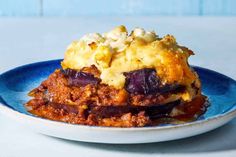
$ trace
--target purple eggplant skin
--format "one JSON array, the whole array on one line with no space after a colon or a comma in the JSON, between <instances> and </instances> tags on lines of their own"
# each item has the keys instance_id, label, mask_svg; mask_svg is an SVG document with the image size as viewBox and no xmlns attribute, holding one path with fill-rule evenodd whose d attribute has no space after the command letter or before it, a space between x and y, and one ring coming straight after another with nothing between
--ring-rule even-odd
<instances>
[{"instance_id":1,"label":"purple eggplant skin","mask_svg":"<svg viewBox=\"0 0 236 157\"><path fill-rule=\"evenodd\" d=\"M162 85L159 77L157 76L156 71L155 69L147 68L143 68L145 69L136 70L129 72L125 72L124 74L126 78L125 83L125 88L129 93L138 94L142 94L165 93L167 92L179 90L183 88L181 85L175 84L171 84Z\"/></svg>"},{"instance_id":2,"label":"purple eggplant skin","mask_svg":"<svg viewBox=\"0 0 236 157\"><path fill-rule=\"evenodd\" d=\"M124 74L126 78L125 83L125 87L128 92L133 93L143 94L147 94L155 92L159 89L160 85L160 79L157 77L156 72L154 69L147 68L143 68L145 69L136 70L129 72L125 72Z\"/></svg>"},{"instance_id":3,"label":"purple eggplant skin","mask_svg":"<svg viewBox=\"0 0 236 157\"><path fill-rule=\"evenodd\" d=\"M65 77L68 77L68 84L71 86L85 86L89 84L91 84L95 85L99 84L101 80L98 78L94 77L94 75L87 73L78 71L71 69L66 69L62 71L64 72L63 73L67 76Z\"/></svg>"}]
</instances>

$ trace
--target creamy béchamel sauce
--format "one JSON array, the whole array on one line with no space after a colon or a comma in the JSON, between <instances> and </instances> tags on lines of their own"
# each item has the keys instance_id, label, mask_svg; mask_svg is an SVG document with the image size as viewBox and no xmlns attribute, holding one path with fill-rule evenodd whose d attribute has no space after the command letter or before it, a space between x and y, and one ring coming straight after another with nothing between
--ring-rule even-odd
<instances>
[{"instance_id":1,"label":"creamy b\u00e9chamel sauce","mask_svg":"<svg viewBox=\"0 0 236 157\"><path fill-rule=\"evenodd\" d=\"M123 26L119 26L109 32L102 34L97 33L84 35L80 40L72 42L66 50L64 60L61 62L63 69L71 68L69 69L80 70L85 67L90 67L91 65L95 65L101 73L100 78L104 84L120 89L124 87L125 81L125 77L122 73L145 68L152 68L156 70L158 76L163 84L170 84L175 83L186 86L186 92L181 96L185 100L191 100L194 94L190 85L194 83L197 88L200 88L200 82L198 76L188 65L188 57L194 53L192 51L185 47L178 45L175 38L171 35L167 35L160 39L155 32L146 31L141 28L135 28L129 35L127 29Z\"/></svg>"}]
</instances>

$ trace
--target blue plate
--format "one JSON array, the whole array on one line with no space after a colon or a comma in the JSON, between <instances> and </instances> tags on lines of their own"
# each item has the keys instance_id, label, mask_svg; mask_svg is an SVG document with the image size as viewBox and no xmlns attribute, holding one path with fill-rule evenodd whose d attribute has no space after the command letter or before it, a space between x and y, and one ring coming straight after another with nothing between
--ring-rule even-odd
<instances>
[{"instance_id":1,"label":"blue plate","mask_svg":"<svg viewBox=\"0 0 236 157\"><path fill-rule=\"evenodd\" d=\"M36 87L52 73L55 69L60 68L60 64L61 60L54 60L50 61L47 61L30 64L16 68L12 70L6 72L0 75L0 106L4 107L18 114L18 113L32 117L37 118L32 115L26 111L23 104L27 102L31 98L26 95L29 91ZM202 90L204 94L208 97L210 102L210 106L205 114L196 121L203 121L230 113L236 111L236 81L228 77L214 71L206 69L199 67L193 67L199 75L202 83ZM59 121L54 123L60 123Z\"/></svg>"}]
</instances>

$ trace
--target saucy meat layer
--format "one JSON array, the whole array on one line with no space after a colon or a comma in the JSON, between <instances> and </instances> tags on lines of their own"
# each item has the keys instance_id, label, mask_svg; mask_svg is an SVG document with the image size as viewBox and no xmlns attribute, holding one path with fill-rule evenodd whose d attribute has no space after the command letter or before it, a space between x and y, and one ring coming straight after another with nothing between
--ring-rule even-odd
<instances>
[{"instance_id":1,"label":"saucy meat layer","mask_svg":"<svg viewBox=\"0 0 236 157\"><path fill-rule=\"evenodd\" d=\"M145 93L136 92L132 93L125 89L118 89L101 83L99 79L99 71L93 66L82 69L79 74L72 70L64 70L58 69L50 75L48 79L42 82L40 86L31 91L29 94L33 99L26 103L26 108L33 114L42 117L53 120L77 124L100 126L125 127L136 127L156 125L163 123L179 123L193 120L205 112L206 108L205 97L198 93L193 100L189 102L185 102L177 95L181 95L186 90L185 87L177 85L171 85L155 92ZM198 90L199 89L195 88L197 94Z\"/></svg>"}]
</instances>

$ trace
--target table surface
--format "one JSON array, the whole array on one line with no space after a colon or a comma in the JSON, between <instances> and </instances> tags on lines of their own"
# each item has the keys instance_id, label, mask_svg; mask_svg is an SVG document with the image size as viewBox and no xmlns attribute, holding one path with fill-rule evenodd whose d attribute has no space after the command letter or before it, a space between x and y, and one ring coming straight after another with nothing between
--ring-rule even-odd
<instances>
[{"instance_id":1,"label":"table surface","mask_svg":"<svg viewBox=\"0 0 236 157\"><path fill-rule=\"evenodd\" d=\"M94 32L103 32L109 30L118 25L124 24L130 29L137 26L156 31L161 36L168 34L173 34L177 39L178 43L186 46L192 49L197 54L190 59L190 63L217 71L236 79L236 70L235 66L236 56L236 17L154 17L80 17L76 18L0 18L0 73L21 65L34 62L59 58L63 58L65 49L71 41L78 39L85 33ZM17 157L22 156L26 157L31 156L39 157L44 156L55 156L59 157L64 156L102 156L100 157L121 156L125 157L134 156L197 156L201 155L213 157L223 156L236 156L236 119L225 125L211 132L193 137L180 140L165 142L148 144L126 145L117 145L95 144L70 141L54 138L39 134L33 132L0 114L0 157Z\"/></svg>"}]
</instances>

